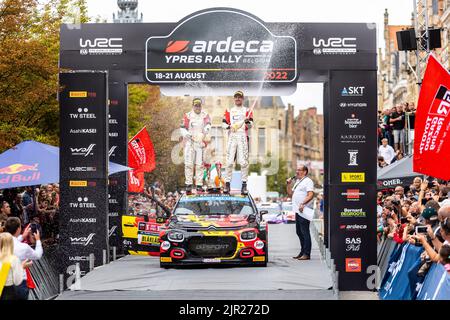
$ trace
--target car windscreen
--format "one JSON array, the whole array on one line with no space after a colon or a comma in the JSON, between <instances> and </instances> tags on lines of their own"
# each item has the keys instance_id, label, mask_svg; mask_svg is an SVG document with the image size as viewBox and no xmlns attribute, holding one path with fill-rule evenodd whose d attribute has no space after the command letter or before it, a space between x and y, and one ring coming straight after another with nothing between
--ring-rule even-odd
<instances>
[{"instance_id":1,"label":"car windscreen","mask_svg":"<svg viewBox=\"0 0 450 320\"><path fill-rule=\"evenodd\" d=\"M201 215L245 215L247 216L254 213L253 208L249 199L244 197L244 198L228 196L221 196L217 197L197 197L180 199L174 213L176 215L186 215L190 214Z\"/></svg>"}]
</instances>

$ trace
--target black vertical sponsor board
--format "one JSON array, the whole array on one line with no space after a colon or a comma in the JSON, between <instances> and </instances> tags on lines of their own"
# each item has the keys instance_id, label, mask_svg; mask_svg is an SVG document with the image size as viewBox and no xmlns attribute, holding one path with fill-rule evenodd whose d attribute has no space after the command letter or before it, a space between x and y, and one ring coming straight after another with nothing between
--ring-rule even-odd
<instances>
[{"instance_id":1,"label":"black vertical sponsor board","mask_svg":"<svg viewBox=\"0 0 450 320\"><path fill-rule=\"evenodd\" d=\"M109 160L122 165L127 165L128 115L128 95L127 84L122 81L113 79L113 77L120 78L120 75L110 74L109 85L109 113L108 117L109 127ZM109 230L108 234L110 247L116 247L119 254L123 252L121 224L121 218L127 209L126 195L127 189L127 172L121 172L110 176L108 190L109 214Z\"/></svg>"},{"instance_id":2,"label":"black vertical sponsor board","mask_svg":"<svg viewBox=\"0 0 450 320\"><path fill-rule=\"evenodd\" d=\"M60 112L60 190L61 194L60 211L60 245L61 271L66 277L73 273L75 263L80 263L80 269L83 274L89 271L89 255L94 254L96 266L101 265L103 261L103 250L108 251L107 235L108 229L108 218L107 214L108 206L107 194L108 148L108 103L107 72L75 71L60 74L60 84L61 90L59 94Z\"/></svg>"},{"instance_id":3,"label":"black vertical sponsor board","mask_svg":"<svg viewBox=\"0 0 450 320\"><path fill-rule=\"evenodd\" d=\"M366 283L368 277L367 268L371 265L376 265L376 167L377 151L376 130L377 126L376 83L376 71L331 71L330 76L330 97L329 120L329 132L334 133L328 136L329 153L328 158L329 174L328 178L329 188L329 215L330 249L339 273L339 289L344 290L370 290ZM343 227L350 226L348 230ZM358 229L361 225L366 227Z\"/></svg>"}]
</instances>

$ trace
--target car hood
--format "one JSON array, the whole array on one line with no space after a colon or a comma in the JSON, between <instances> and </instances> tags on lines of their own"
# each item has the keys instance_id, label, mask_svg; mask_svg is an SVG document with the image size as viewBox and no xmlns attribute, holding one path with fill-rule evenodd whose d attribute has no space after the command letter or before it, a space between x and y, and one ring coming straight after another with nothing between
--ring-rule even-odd
<instances>
[{"instance_id":1,"label":"car hood","mask_svg":"<svg viewBox=\"0 0 450 320\"><path fill-rule=\"evenodd\" d=\"M207 229L213 227L218 229L241 228L246 226L250 223L247 220L248 216L246 215L194 215L178 215L174 225L178 228L197 229Z\"/></svg>"}]
</instances>

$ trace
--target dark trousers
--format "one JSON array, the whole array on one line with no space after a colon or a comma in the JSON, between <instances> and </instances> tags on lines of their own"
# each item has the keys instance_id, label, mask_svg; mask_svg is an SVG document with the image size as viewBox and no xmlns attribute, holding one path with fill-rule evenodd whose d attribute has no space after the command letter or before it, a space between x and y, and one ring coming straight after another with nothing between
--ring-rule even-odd
<instances>
[{"instance_id":1,"label":"dark trousers","mask_svg":"<svg viewBox=\"0 0 450 320\"><path fill-rule=\"evenodd\" d=\"M20 285L16 287L16 291L17 299L20 300L28 300L29 290L26 280L24 280Z\"/></svg>"},{"instance_id":2,"label":"dark trousers","mask_svg":"<svg viewBox=\"0 0 450 320\"><path fill-rule=\"evenodd\" d=\"M304 255L309 256L311 255L311 249L312 245L310 233L310 221L296 214L296 232L299 238L301 247L300 255Z\"/></svg>"}]
</instances>

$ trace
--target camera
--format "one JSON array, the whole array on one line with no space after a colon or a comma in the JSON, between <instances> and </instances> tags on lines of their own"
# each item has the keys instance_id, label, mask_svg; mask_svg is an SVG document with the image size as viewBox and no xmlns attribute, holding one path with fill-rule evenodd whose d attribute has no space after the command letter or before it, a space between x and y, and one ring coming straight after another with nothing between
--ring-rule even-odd
<instances>
[{"instance_id":1,"label":"camera","mask_svg":"<svg viewBox=\"0 0 450 320\"><path fill-rule=\"evenodd\" d=\"M415 230L416 234L427 234L427 226L416 226Z\"/></svg>"},{"instance_id":2,"label":"camera","mask_svg":"<svg viewBox=\"0 0 450 320\"><path fill-rule=\"evenodd\" d=\"M400 223L403 224L408 223L408 221L407 217L401 217L400 219Z\"/></svg>"},{"instance_id":3,"label":"camera","mask_svg":"<svg viewBox=\"0 0 450 320\"><path fill-rule=\"evenodd\" d=\"M394 199L391 201L393 205L397 206L400 205L400 201L396 199Z\"/></svg>"},{"instance_id":4,"label":"camera","mask_svg":"<svg viewBox=\"0 0 450 320\"><path fill-rule=\"evenodd\" d=\"M35 223L31 223L30 226L32 235L33 233L34 235L37 231L37 224Z\"/></svg>"}]
</instances>

